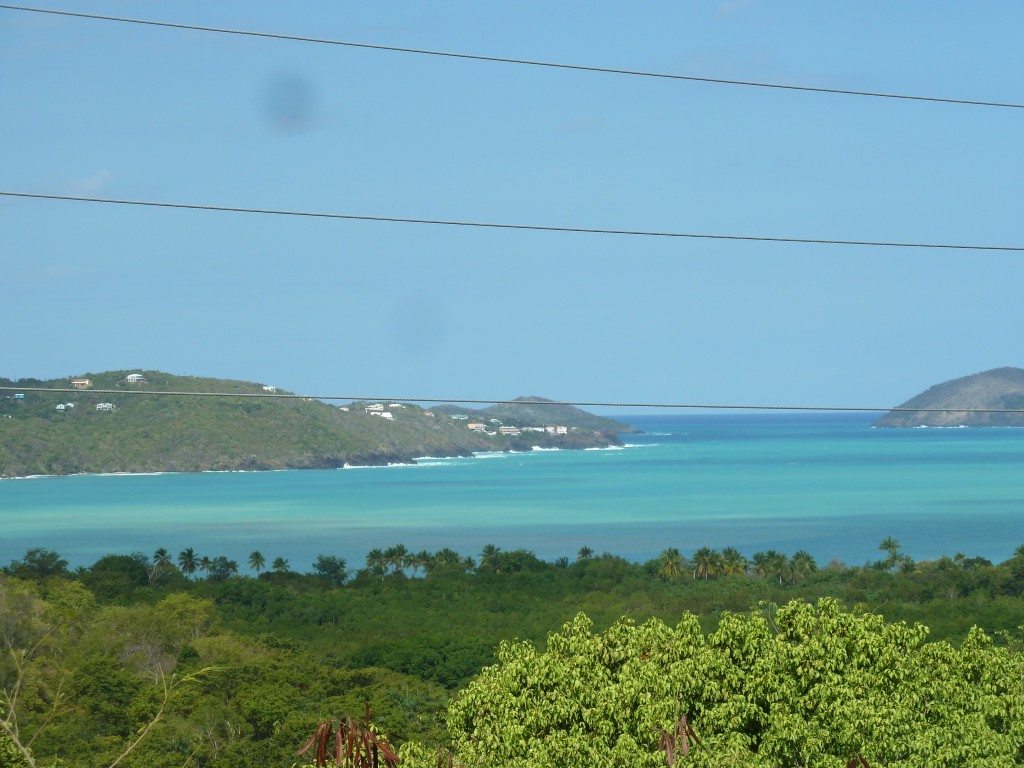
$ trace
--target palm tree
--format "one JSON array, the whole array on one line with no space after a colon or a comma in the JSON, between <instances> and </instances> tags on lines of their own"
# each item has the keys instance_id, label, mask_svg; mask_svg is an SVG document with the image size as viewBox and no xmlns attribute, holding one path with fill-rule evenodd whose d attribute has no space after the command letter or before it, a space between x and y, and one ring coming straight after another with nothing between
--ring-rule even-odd
<instances>
[{"instance_id":1,"label":"palm tree","mask_svg":"<svg viewBox=\"0 0 1024 768\"><path fill-rule=\"evenodd\" d=\"M721 551L722 573L727 576L740 575L745 573L749 565L748 560L736 549L732 547L726 547Z\"/></svg>"},{"instance_id":2,"label":"palm tree","mask_svg":"<svg viewBox=\"0 0 1024 768\"><path fill-rule=\"evenodd\" d=\"M166 548L160 547L154 552L153 561L153 566L159 569L163 569L171 566L170 554Z\"/></svg>"},{"instance_id":3,"label":"palm tree","mask_svg":"<svg viewBox=\"0 0 1024 768\"><path fill-rule=\"evenodd\" d=\"M204 555L199 559L198 564L198 568L202 571L209 575L210 570L212 566L212 562L210 557Z\"/></svg>"},{"instance_id":4,"label":"palm tree","mask_svg":"<svg viewBox=\"0 0 1024 768\"><path fill-rule=\"evenodd\" d=\"M568 568L570 563L567 556L562 556L557 558L554 563L556 567L563 568Z\"/></svg>"},{"instance_id":5,"label":"palm tree","mask_svg":"<svg viewBox=\"0 0 1024 768\"><path fill-rule=\"evenodd\" d=\"M384 552L378 548L373 548L366 556L366 568L374 572L378 566L382 569L385 568L386 564Z\"/></svg>"},{"instance_id":6,"label":"palm tree","mask_svg":"<svg viewBox=\"0 0 1024 768\"><path fill-rule=\"evenodd\" d=\"M149 579L151 584L154 584L163 578L164 575L174 567L171 561L171 556L166 548L160 547L154 552L152 564L149 570Z\"/></svg>"},{"instance_id":7,"label":"palm tree","mask_svg":"<svg viewBox=\"0 0 1024 768\"><path fill-rule=\"evenodd\" d=\"M582 546L578 552L577 561L583 561L592 558L594 552L593 549L588 546Z\"/></svg>"},{"instance_id":8,"label":"palm tree","mask_svg":"<svg viewBox=\"0 0 1024 768\"><path fill-rule=\"evenodd\" d=\"M188 548L179 554L178 559L179 568L189 579L198 570L198 561L195 555L193 548Z\"/></svg>"},{"instance_id":9,"label":"palm tree","mask_svg":"<svg viewBox=\"0 0 1024 768\"><path fill-rule=\"evenodd\" d=\"M390 567L394 573L404 570L406 559L409 553L404 544L399 544L388 548L384 552L385 564Z\"/></svg>"},{"instance_id":10,"label":"palm tree","mask_svg":"<svg viewBox=\"0 0 1024 768\"><path fill-rule=\"evenodd\" d=\"M760 576L765 577L770 573L770 552L757 552L753 555L751 563L754 573Z\"/></svg>"},{"instance_id":11,"label":"palm tree","mask_svg":"<svg viewBox=\"0 0 1024 768\"><path fill-rule=\"evenodd\" d=\"M706 546L694 553L692 563L694 566L694 578L704 578L705 580L717 574L716 567L721 556L715 551Z\"/></svg>"},{"instance_id":12,"label":"palm tree","mask_svg":"<svg viewBox=\"0 0 1024 768\"><path fill-rule=\"evenodd\" d=\"M900 543L890 536L883 539L878 548L889 555L884 563L885 567L891 569L899 560L899 555Z\"/></svg>"},{"instance_id":13,"label":"palm tree","mask_svg":"<svg viewBox=\"0 0 1024 768\"><path fill-rule=\"evenodd\" d=\"M257 550L252 552L249 556L248 561L248 566L253 570L255 570L258 578L261 572L265 567L265 559L261 552Z\"/></svg>"},{"instance_id":14,"label":"palm tree","mask_svg":"<svg viewBox=\"0 0 1024 768\"><path fill-rule=\"evenodd\" d=\"M282 557L278 557L274 559L271 568L276 573L286 573L290 572L290 568L288 560Z\"/></svg>"},{"instance_id":15,"label":"palm tree","mask_svg":"<svg viewBox=\"0 0 1024 768\"><path fill-rule=\"evenodd\" d=\"M493 544L486 544L482 549L480 556L479 567L480 570L497 570L494 561L501 549Z\"/></svg>"},{"instance_id":16,"label":"palm tree","mask_svg":"<svg viewBox=\"0 0 1024 768\"><path fill-rule=\"evenodd\" d=\"M659 574L668 579L677 579L682 573L685 567L685 561L678 549L671 547L664 550L659 557Z\"/></svg>"},{"instance_id":17,"label":"palm tree","mask_svg":"<svg viewBox=\"0 0 1024 768\"><path fill-rule=\"evenodd\" d=\"M794 584L798 577L803 578L812 573L818 570L816 562L812 555L804 550L800 550L792 555L790 562L790 567L793 577Z\"/></svg>"},{"instance_id":18,"label":"palm tree","mask_svg":"<svg viewBox=\"0 0 1024 768\"><path fill-rule=\"evenodd\" d=\"M410 557L410 567L412 568L413 576L416 576L417 570L420 568L427 568L432 558L432 554L426 550L421 550Z\"/></svg>"},{"instance_id":19,"label":"palm tree","mask_svg":"<svg viewBox=\"0 0 1024 768\"><path fill-rule=\"evenodd\" d=\"M772 575L778 577L780 585L784 583L785 578L790 574L790 562L786 555L769 549L768 556L768 572Z\"/></svg>"},{"instance_id":20,"label":"palm tree","mask_svg":"<svg viewBox=\"0 0 1024 768\"><path fill-rule=\"evenodd\" d=\"M432 559L429 567L430 571L439 570L452 569L453 567L463 565L462 557L452 549L445 547L435 553Z\"/></svg>"}]
</instances>

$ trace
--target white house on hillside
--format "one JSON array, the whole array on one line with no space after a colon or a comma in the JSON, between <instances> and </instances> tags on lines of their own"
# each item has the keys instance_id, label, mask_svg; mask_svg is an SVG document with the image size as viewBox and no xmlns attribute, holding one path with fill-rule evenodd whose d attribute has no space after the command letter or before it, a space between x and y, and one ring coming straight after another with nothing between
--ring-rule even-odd
<instances>
[{"instance_id":1,"label":"white house on hillside","mask_svg":"<svg viewBox=\"0 0 1024 768\"><path fill-rule=\"evenodd\" d=\"M127 383L148 383L142 373L134 373L126 376L124 380Z\"/></svg>"}]
</instances>

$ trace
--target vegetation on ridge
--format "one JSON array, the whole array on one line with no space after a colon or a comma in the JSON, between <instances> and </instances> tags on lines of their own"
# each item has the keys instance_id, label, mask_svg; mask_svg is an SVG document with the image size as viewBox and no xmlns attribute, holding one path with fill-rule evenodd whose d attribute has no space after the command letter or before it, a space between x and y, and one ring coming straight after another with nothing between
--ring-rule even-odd
<instances>
[{"instance_id":1,"label":"vegetation on ridge","mask_svg":"<svg viewBox=\"0 0 1024 768\"><path fill-rule=\"evenodd\" d=\"M917 427L921 426L942 427L973 426L1024 426L1024 413L967 413L968 409L999 411L1024 409L1024 368L1003 367L940 383L897 407L904 410L889 412L874 423L879 427ZM954 409L941 412L912 411L918 409Z\"/></svg>"},{"instance_id":2,"label":"vegetation on ridge","mask_svg":"<svg viewBox=\"0 0 1024 768\"><path fill-rule=\"evenodd\" d=\"M565 435L527 434L519 436L489 435L467 430L466 424L408 403L392 410L392 420L366 413L363 402L350 405L346 410L317 401L294 398L268 399L262 385L249 382L178 376L152 371L142 372L145 383L127 382L128 370L86 375L92 386L71 393L19 392L10 390L0 393L0 477L74 473L335 468L340 466L412 462L416 457L468 455L476 451L525 450L533 446L579 448L618 444L615 434L576 429ZM70 380L0 380L4 387L70 388ZM144 391L227 392L249 397L139 396ZM111 404L111 410L96 410L103 403ZM115 390L117 394L99 394L100 390Z\"/></svg>"}]
</instances>

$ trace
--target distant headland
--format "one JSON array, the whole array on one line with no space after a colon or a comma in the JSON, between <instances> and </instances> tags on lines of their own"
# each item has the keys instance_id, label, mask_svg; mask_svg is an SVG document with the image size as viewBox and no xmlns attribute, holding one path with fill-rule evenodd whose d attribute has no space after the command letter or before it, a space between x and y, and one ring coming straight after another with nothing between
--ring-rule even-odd
<instances>
[{"instance_id":1,"label":"distant headland","mask_svg":"<svg viewBox=\"0 0 1024 768\"><path fill-rule=\"evenodd\" d=\"M543 398L520 398L520 402L478 410L442 406L425 408L413 403L359 402L336 405L296 396L271 384L174 375L158 371L127 370L85 374L59 379L0 379L0 477L102 473L234 471L412 464L417 457L468 456L476 452L528 450L536 447L578 449L622 445L617 434L636 431L627 424L562 405L537 405ZM145 392L214 393L218 396L158 395Z\"/></svg>"},{"instance_id":2,"label":"distant headland","mask_svg":"<svg viewBox=\"0 0 1024 768\"><path fill-rule=\"evenodd\" d=\"M910 399L875 422L876 427L1024 427L1024 413L971 413L975 410L1000 411L1024 409L1024 368L1003 367L943 382ZM938 412L930 412L925 409L946 409Z\"/></svg>"}]
</instances>

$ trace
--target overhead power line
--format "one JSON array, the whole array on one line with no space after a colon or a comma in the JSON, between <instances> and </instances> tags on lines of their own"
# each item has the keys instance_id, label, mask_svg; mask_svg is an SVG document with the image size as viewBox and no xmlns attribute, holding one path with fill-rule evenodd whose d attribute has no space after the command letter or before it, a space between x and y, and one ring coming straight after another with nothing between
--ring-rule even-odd
<instances>
[{"instance_id":1,"label":"overhead power line","mask_svg":"<svg viewBox=\"0 0 1024 768\"><path fill-rule=\"evenodd\" d=\"M714 84L774 89L829 94L1000 108L1024 109L1024 104L903 94L729 79L575 64L404 47L236 29L76 12L34 7L0 4L1 9L166 28L346 47L410 54L566 70Z\"/></svg>"},{"instance_id":2,"label":"overhead power line","mask_svg":"<svg viewBox=\"0 0 1024 768\"><path fill-rule=\"evenodd\" d=\"M559 226L383 216L257 208L105 198L6 191L0 191L0 196L57 201L65 201L175 209L361 221L531 231L628 236L806 244L899 248L943 249L1010 252L1024 252L1024 246L1017 246L854 240L726 234L696 233Z\"/></svg>"},{"instance_id":3,"label":"overhead power line","mask_svg":"<svg viewBox=\"0 0 1024 768\"><path fill-rule=\"evenodd\" d=\"M243 398L361 402L416 403L471 405L517 405L636 408L734 410L841 412L953 413L976 414L1024 414L1024 409L868 407L743 404L631 402L611 401L466 399L442 397L415 397L293 394L264 392L254 393L102 389L94 389L0 386L0 391L47 393L65 393L101 395L158 396L214 398Z\"/></svg>"}]
</instances>

